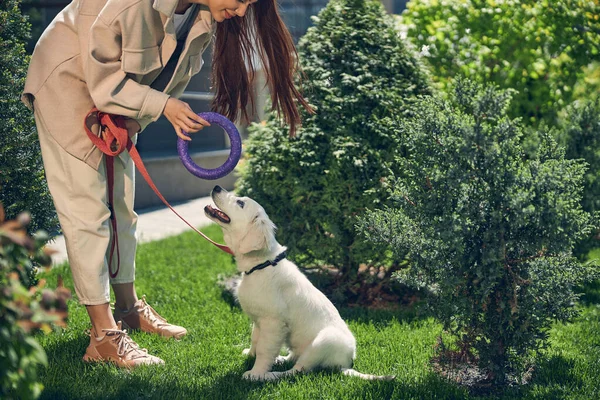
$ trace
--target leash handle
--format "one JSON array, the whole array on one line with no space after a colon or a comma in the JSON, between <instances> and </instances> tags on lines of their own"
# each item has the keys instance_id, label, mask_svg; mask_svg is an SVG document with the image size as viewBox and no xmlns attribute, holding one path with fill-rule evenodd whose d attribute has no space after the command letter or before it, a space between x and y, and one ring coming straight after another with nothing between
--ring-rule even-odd
<instances>
[{"instance_id":1,"label":"leash handle","mask_svg":"<svg viewBox=\"0 0 600 400\"><path fill-rule=\"evenodd\" d=\"M112 263L112 256L116 242L117 252L117 257L119 257L117 229L112 202L112 197L114 181L113 158L125 150L127 150L134 163L148 184L165 205L194 231L199 234L208 241L223 251L232 255L233 253L231 249L225 245L217 243L201 232L181 216L168 202L160 192L152 180L137 150L128 134L124 116L109 114L100 111L94 106L87 115L84 121L84 128L88 136L95 146L99 148L106 156L109 207L111 211L111 220L113 227L113 242L111 248L109 263L109 272L113 278L118 274L120 259L118 258L117 270L114 274L110 271L110 267ZM96 135L89 129L86 120L96 112L100 128L103 138Z\"/></svg>"},{"instance_id":2,"label":"leash handle","mask_svg":"<svg viewBox=\"0 0 600 400\"><path fill-rule=\"evenodd\" d=\"M119 115L113 115L102 112L94 107L88 114L84 122L84 127L88 136L95 146L99 148L105 155L113 157L117 156L125 150L128 142L130 140L125 122L125 118ZM87 119L95 113L97 114L97 119L100 125L100 132L103 138L96 135L91 132L87 125ZM104 126L107 128L103 130Z\"/></svg>"}]
</instances>

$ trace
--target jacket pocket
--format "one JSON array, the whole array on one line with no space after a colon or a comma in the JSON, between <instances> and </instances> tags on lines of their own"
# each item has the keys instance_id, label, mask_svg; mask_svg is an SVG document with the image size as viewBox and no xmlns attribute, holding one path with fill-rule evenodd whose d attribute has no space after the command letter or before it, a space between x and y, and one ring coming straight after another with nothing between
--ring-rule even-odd
<instances>
[{"instance_id":1,"label":"jacket pocket","mask_svg":"<svg viewBox=\"0 0 600 400\"><path fill-rule=\"evenodd\" d=\"M124 72L139 75L146 74L157 69L162 67L162 63L160 57L159 47L157 46L141 49L122 49L121 67Z\"/></svg>"},{"instance_id":2,"label":"jacket pocket","mask_svg":"<svg viewBox=\"0 0 600 400\"><path fill-rule=\"evenodd\" d=\"M187 73L190 77L196 74L200 71L202 66L204 62L202 57L202 53L198 53L200 54L191 55L189 58L188 70Z\"/></svg>"}]
</instances>

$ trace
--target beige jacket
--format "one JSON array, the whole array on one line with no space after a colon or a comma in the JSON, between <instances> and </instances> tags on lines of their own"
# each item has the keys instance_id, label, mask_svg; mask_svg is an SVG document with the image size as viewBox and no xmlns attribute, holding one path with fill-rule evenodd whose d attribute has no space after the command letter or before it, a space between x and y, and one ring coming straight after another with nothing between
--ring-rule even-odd
<instances>
[{"instance_id":1,"label":"beige jacket","mask_svg":"<svg viewBox=\"0 0 600 400\"><path fill-rule=\"evenodd\" d=\"M178 0L75 0L59 13L40 38L32 55L22 100L32 110L34 97L36 106L53 138L70 154L97 169L103 155L92 144L83 129L84 117L94 105L102 111L136 119L143 129L151 122L159 118L169 97L180 97L192 76L200 71L202 64L202 53L209 45L215 24L208 9L202 6L188 36L178 64L170 81L162 93L149 86L162 70L177 46L173 18Z\"/></svg>"}]
</instances>

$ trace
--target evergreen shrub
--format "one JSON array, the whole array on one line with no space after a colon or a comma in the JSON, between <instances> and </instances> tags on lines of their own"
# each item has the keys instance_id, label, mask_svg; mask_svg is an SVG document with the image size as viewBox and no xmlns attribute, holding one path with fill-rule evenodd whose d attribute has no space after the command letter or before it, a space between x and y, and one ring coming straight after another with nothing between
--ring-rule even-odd
<instances>
[{"instance_id":1,"label":"evergreen shrub","mask_svg":"<svg viewBox=\"0 0 600 400\"><path fill-rule=\"evenodd\" d=\"M32 215L32 220L28 228L30 233L42 229L53 234L59 230L55 209L45 181L41 156L33 115L20 101L30 57L25 52L25 43L29 35L30 26L19 8L20 0L0 0L0 72L0 201L5 205L7 217L12 219L22 212L27 211Z\"/></svg>"},{"instance_id":2,"label":"evergreen shrub","mask_svg":"<svg viewBox=\"0 0 600 400\"><path fill-rule=\"evenodd\" d=\"M461 356L476 365L486 378L497 383L507 383L531 360L536 350L547 344L548 330L554 321L564 321L575 316L576 286L598 276L597 268L590 265L580 265L572 255L573 244L592 230L593 218L581 208L582 185L586 167L584 162L565 159L564 152L548 132L541 132L542 144L536 157L526 158L520 143L523 128L519 120L506 116L512 92L459 80L448 101L428 96L419 101L416 118L398 120L403 144L398 150L396 173L390 178L394 206L383 210L370 211L359 221L358 228L374 244L388 244L396 254L409 256L410 268L398 272L398 278L407 284L427 289L429 307L455 339Z\"/></svg>"},{"instance_id":3,"label":"evergreen shrub","mask_svg":"<svg viewBox=\"0 0 600 400\"><path fill-rule=\"evenodd\" d=\"M295 138L288 138L288 127L283 127L276 115L271 114L267 121L251 126L246 149L248 156L238 182L239 192L260 202L277 226L280 241L290 248L290 257L303 267L326 266L340 270L343 282L352 282L360 263L376 264L384 258L382 253L358 240L354 227L356 216L373 207L380 207L385 203L388 169L393 163L393 149L396 145L398 135L391 117L396 114L408 116L415 95L429 93L428 81L413 56L405 49L392 20L378 0L333 0L313 19L314 24L300 40L298 48L301 67L305 75L302 84L310 103L317 111L313 116L303 112L303 126ZM340 289L335 300L345 300L344 289Z\"/></svg>"}]
</instances>

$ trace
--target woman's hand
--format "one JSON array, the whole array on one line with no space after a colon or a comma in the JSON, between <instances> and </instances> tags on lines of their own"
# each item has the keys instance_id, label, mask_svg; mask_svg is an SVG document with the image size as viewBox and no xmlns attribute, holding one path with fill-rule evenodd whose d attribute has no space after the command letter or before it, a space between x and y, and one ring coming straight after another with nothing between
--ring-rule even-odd
<instances>
[{"instance_id":1,"label":"woman's hand","mask_svg":"<svg viewBox=\"0 0 600 400\"><path fill-rule=\"evenodd\" d=\"M163 112L163 114L173 126L178 137L189 142L191 138L183 133L183 131L190 133L197 132L210 124L195 113L187 103L171 97L167 102Z\"/></svg>"}]
</instances>

